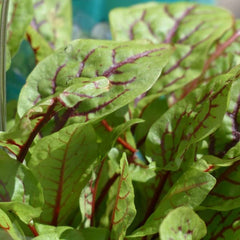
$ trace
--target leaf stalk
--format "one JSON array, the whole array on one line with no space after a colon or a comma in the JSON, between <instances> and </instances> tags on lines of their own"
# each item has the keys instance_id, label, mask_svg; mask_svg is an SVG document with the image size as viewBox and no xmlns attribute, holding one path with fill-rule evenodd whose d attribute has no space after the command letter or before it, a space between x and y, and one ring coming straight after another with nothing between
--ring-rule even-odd
<instances>
[{"instance_id":1,"label":"leaf stalk","mask_svg":"<svg viewBox=\"0 0 240 240\"><path fill-rule=\"evenodd\" d=\"M8 14L9 0L3 0L2 3L1 17L0 36L0 131L5 131L6 129L6 118L7 114L6 103L6 51L7 31L7 18Z\"/></svg>"}]
</instances>

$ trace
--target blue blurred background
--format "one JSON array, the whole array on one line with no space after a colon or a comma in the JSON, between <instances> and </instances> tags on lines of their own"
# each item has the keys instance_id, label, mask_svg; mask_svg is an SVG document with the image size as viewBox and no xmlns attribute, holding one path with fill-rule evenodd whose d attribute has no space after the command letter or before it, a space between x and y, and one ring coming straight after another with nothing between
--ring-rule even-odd
<instances>
[{"instance_id":1,"label":"blue blurred background","mask_svg":"<svg viewBox=\"0 0 240 240\"><path fill-rule=\"evenodd\" d=\"M110 34L109 27L107 22L108 18L108 14L111 9L117 7L127 6L139 3L148 2L148 0L72 0L73 8L73 39L80 38L91 38L110 39ZM11 67L7 73L7 101L17 99L20 91L25 82L26 78L33 68L34 68L35 60L32 50L27 42L24 40L18 52L14 58L13 58ZM190 2L195 2L207 4L213 4L216 2L213 0L195 0L190 1L184 0ZM161 0L158 2L178 2L178 0Z\"/></svg>"}]
</instances>

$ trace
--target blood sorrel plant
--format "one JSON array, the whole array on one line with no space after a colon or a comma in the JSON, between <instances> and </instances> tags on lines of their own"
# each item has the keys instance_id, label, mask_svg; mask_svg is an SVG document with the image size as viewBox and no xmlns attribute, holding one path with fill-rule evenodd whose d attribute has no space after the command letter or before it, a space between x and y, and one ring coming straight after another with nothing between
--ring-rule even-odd
<instances>
[{"instance_id":1,"label":"blood sorrel plant","mask_svg":"<svg viewBox=\"0 0 240 240\"><path fill-rule=\"evenodd\" d=\"M239 22L226 10L213 7L188 3L164 4L151 3L113 10L109 16L114 41L82 39L70 42L71 16L71 1L50 1L10 0L10 15L8 25L8 47L13 57L24 34L31 45L36 58L36 67L29 76L20 94L15 118L8 119L8 131L0 133L0 226L0 238L17 240L28 239L42 240L51 239L69 240L96 239L102 240L145 239L179 240L184 239L239 239L240 186L240 95L239 66L240 38ZM16 33L21 19L29 19L22 27L22 33Z\"/></svg>"}]
</instances>

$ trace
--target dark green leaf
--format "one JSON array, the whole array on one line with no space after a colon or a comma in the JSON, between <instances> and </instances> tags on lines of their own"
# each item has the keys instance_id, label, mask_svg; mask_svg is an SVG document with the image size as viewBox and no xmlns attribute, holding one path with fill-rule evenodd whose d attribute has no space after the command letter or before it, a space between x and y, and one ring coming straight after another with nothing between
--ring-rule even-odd
<instances>
[{"instance_id":1,"label":"dark green leaf","mask_svg":"<svg viewBox=\"0 0 240 240\"><path fill-rule=\"evenodd\" d=\"M21 220L27 223L34 218L39 217L41 213L41 208L43 204L43 198L42 189L39 183L28 168L15 160L10 158L6 153L0 150L0 166L1 164L0 173L0 208L8 210L14 212Z\"/></svg>"}]
</instances>

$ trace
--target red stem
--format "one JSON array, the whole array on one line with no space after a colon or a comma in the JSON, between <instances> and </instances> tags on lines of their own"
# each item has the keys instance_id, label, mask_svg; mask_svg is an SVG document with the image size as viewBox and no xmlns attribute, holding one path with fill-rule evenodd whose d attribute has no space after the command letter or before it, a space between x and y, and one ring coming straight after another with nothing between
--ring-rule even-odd
<instances>
[{"instance_id":1,"label":"red stem","mask_svg":"<svg viewBox=\"0 0 240 240\"><path fill-rule=\"evenodd\" d=\"M108 181L104 187L100 195L96 201L95 206L95 211L97 210L103 200L107 194L110 188L114 183L119 176L120 175L119 173L115 173Z\"/></svg>"},{"instance_id":2,"label":"red stem","mask_svg":"<svg viewBox=\"0 0 240 240\"><path fill-rule=\"evenodd\" d=\"M39 236L39 234L34 225L32 224L28 224L28 226L31 231L35 237Z\"/></svg>"},{"instance_id":3,"label":"red stem","mask_svg":"<svg viewBox=\"0 0 240 240\"><path fill-rule=\"evenodd\" d=\"M94 187L92 190L92 204L91 219L90 225L93 226L94 226L94 216L95 212L96 200L96 196L99 183L100 178L102 171L105 160L104 158L103 161L101 163L97 176Z\"/></svg>"},{"instance_id":4,"label":"red stem","mask_svg":"<svg viewBox=\"0 0 240 240\"><path fill-rule=\"evenodd\" d=\"M120 137L118 137L117 141L123 146L131 152L134 153L138 152L136 151L138 150L133 147L123 139ZM106 120L102 120L102 123L106 130L110 132L114 130L113 129L108 123Z\"/></svg>"}]
</instances>

